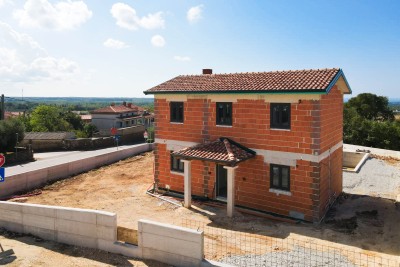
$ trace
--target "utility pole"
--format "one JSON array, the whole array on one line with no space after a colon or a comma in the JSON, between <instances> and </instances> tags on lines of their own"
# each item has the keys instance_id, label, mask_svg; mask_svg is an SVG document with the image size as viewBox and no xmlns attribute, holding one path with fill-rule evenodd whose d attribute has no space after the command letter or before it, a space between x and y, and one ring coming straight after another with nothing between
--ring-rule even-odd
<instances>
[{"instance_id":1,"label":"utility pole","mask_svg":"<svg viewBox=\"0 0 400 267\"><path fill-rule=\"evenodd\" d=\"M0 108L0 120L4 120L5 118L5 111L4 94L1 95Z\"/></svg>"}]
</instances>

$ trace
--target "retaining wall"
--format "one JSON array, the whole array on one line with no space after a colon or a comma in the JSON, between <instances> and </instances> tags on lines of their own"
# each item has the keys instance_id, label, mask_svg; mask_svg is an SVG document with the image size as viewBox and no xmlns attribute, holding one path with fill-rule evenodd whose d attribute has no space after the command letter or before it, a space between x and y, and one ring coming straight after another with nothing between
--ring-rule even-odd
<instances>
[{"instance_id":1,"label":"retaining wall","mask_svg":"<svg viewBox=\"0 0 400 267\"><path fill-rule=\"evenodd\" d=\"M102 249L104 243L112 243L116 241L117 215L114 213L92 210L69 208L31 204L26 204L0 201L0 227L4 227L8 230L21 233L31 234L42 238L48 240L85 247Z\"/></svg>"},{"instance_id":2,"label":"retaining wall","mask_svg":"<svg viewBox=\"0 0 400 267\"><path fill-rule=\"evenodd\" d=\"M14 232L30 234L49 240L67 244L98 249L131 257L155 260L176 266L227 266L216 262L204 260L204 232L146 220L138 220L138 246L117 241L117 217L115 213L93 210L31 204L0 201L0 226Z\"/></svg>"},{"instance_id":3,"label":"retaining wall","mask_svg":"<svg viewBox=\"0 0 400 267\"><path fill-rule=\"evenodd\" d=\"M200 266L204 256L204 240L203 231L198 231L181 227L160 223L154 222L147 220L140 220L138 223L139 241L139 245L142 254L141 257L145 259L151 259L177 266Z\"/></svg>"},{"instance_id":4,"label":"retaining wall","mask_svg":"<svg viewBox=\"0 0 400 267\"><path fill-rule=\"evenodd\" d=\"M96 154L90 157L80 158L76 155L76 159L69 160L66 162L59 161L50 166L46 166L36 169L21 173L13 174L9 175L8 169L6 169L6 177L4 182L0 183L0 199L8 197L18 192L25 192L41 186L51 181L64 178L84 172L110 164L134 155L148 151L153 150L153 144L149 144L141 144L125 149L115 150L98 155Z\"/></svg>"}]
</instances>

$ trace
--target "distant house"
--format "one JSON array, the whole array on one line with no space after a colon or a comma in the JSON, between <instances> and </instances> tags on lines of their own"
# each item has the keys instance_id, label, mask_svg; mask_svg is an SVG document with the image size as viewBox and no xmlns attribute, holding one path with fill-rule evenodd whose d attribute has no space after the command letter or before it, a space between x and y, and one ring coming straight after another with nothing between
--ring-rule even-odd
<instances>
[{"instance_id":1,"label":"distant house","mask_svg":"<svg viewBox=\"0 0 400 267\"><path fill-rule=\"evenodd\" d=\"M81 119L84 123L91 123L92 121L92 115L90 114L86 114L82 115L79 115Z\"/></svg>"},{"instance_id":2,"label":"distant house","mask_svg":"<svg viewBox=\"0 0 400 267\"><path fill-rule=\"evenodd\" d=\"M114 127L118 129L130 127L138 125L145 125L145 123L149 121L147 116L151 116L150 121L152 120L152 115L148 114L146 110L140 107L134 105L131 103L122 102L124 103L121 105L116 105L112 104L109 106L95 110L91 112L91 122L96 126L99 131L110 131L110 129Z\"/></svg>"},{"instance_id":3,"label":"distant house","mask_svg":"<svg viewBox=\"0 0 400 267\"><path fill-rule=\"evenodd\" d=\"M202 75L181 75L148 90L144 94L153 94L155 99L155 162L154 179L157 187L183 193L185 207L190 207L192 195L227 202L227 215L232 217L235 206L311 221L318 222L323 218L329 207L342 191L343 123L343 95L352 92L341 69L329 69L223 74L212 74L212 70L205 69Z\"/></svg>"},{"instance_id":4,"label":"distant house","mask_svg":"<svg viewBox=\"0 0 400 267\"><path fill-rule=\"evenodd\" d=\"M12 118L17 118L15 117L21 116L25 113L21 112L9 112L5 111L4 116L5 120Z\"/></svg>"}]
</instances>

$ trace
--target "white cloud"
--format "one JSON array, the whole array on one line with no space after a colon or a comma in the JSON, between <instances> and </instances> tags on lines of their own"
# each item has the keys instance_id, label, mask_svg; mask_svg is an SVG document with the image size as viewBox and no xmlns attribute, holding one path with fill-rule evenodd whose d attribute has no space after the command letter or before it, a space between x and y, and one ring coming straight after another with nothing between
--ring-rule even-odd
<instances>
[{"instance_id":1,"label":"white cloud","mask_svg":"<svg viewBox=\"0 0 400 267\"><path fill-rule=\"evenodd\" d=\"M188 10L187 15L187 19L190 23L194 23L201 19L202 18L202 14L204 6L202 5L197 5L199 6L192 7Z\"/></svg>"},{"instance_id":2,"label":"white cloud","mask_svg":"<svg viewBox=\"0 0 400 267\"><path fill-rule=\"evenodd\" d=\"M110 38L103 43L104 46L108 48L119 49L127 48L130 46L122 42L122 41Z\"/></svg>"},{"instance_id":3,"label":"white cloud","mask_svg":"<svg viewBox=\"0 0 400 267\"><path fill-rule=\"evenodd\" d=\"M17 82L22 82L42 80L59 80L68 78L74 76L80 72L78 64L75 62L64 58L58 59L51 56L31 37L29 35L17 32L9 25L0 21L0 77L2 77L2 81Z\"/></svg>"},{"instance_id":4,"label":"white cloud","mask_svg":"<svg viewBox=\"0 0 400 267\"><path fill-rule=\"evenodd\" d=\"M166 43L164 38L160 35L156 35L151 38L151 44L156 47L161 47L165 46Z\"/></svg>"},{"instance_id":5,"label":"white cloud","mask_svg":"<svg viewBox=\"0 0 400 267\"><path fill-rule=\"evenodd\" d=\"M27 0L23 9L16 10L13 14L14 18L19 21L20 26L30 28L42 28L54 30L70 30L78 27L92 17L92 11L89 10L86 4L82 1L71 1L73 0L62 1L55 4L50 3L48 0Z\"/></svg>"},{"instance_id":6,"label":"white cloud","mask_svg":"<svg viewBox=\"0 0 400 267\"><path fill-rule=\"evenodd\" d=\"M117 3L112 6L110 11L112 15L116 20L116 24L121 27L130 30L136 30L140 28L151 29L164 28L165 24L165 21L163 17L163 12L157 12L153 14L148 14L147 16L139 17L137 14L135 9L128 5L123 3Z\"/></svg>"},{"instance_id":7,"label":"white cloud","mask_svg":"<svg viewBox=\"0 0 400 267\"><path fill-rule=\"evenodd\" d=\"M190 61L191 59L190 57L184 56L174 56L174 60L185 62L186 61Z\"/></svg>"}]
</instances>

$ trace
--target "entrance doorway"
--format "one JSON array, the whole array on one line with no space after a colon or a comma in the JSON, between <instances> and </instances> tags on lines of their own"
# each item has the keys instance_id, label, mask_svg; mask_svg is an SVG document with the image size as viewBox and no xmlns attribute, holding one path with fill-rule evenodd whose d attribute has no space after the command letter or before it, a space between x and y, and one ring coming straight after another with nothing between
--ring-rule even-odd
<instances>
[{"instance_id":1,"label":"entrance doorway","mask_svg":"<svg viewBox=\"0 0 400 267\"><path fill-rule=\"evenodd\" d=\"M217 170L216 171L216 198L221 200L225 200L226 202L227 194L227 169L225 169L223 165L216 165Z\"/></svg>"}]
</instances>

